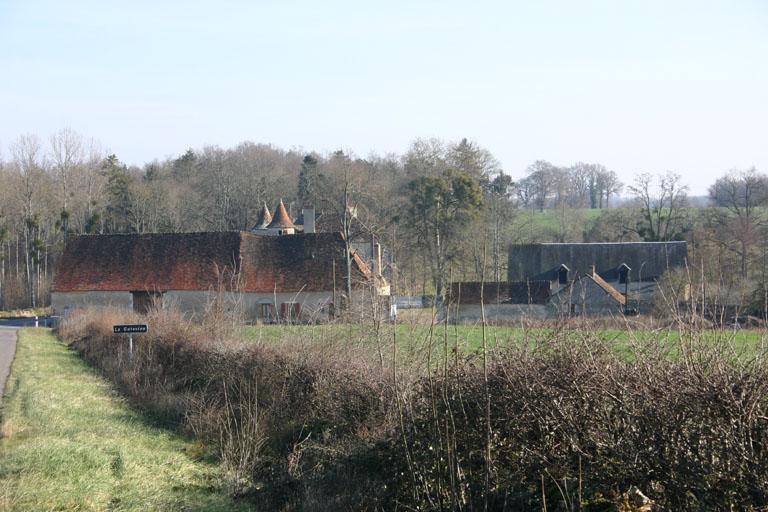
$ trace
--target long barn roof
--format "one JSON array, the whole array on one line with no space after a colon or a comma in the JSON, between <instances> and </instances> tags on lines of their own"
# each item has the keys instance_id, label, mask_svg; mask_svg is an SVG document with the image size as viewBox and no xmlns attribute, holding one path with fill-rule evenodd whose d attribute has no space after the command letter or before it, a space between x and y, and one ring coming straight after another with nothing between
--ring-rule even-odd
<instances>
[{"instance_id":1,"label":"long barn roof","mask_svg":"<svg viewBox=\"0 0 768 512\"><path fill-rule=\"evenodd\" d=\"M508 276L509 281L541 280L556 280L559 267L564 264L573 272L573 276L591 274L593 267L599 276L612 281L618 277L618 269L623 263L630 267L633 280L650 280L658 278L668 270L685 266L687 259L687 246L685 241L668 242L587 243L558 243L514 244L509 247Z\"/></svg>"},{"instance_id":2,"label":"long barn roof","mask_svg":"<svg viewBox=\"0 0 768 512\"><path fill-rule=\"evenodd\" d=\"M269 293L308 291L331 291L334 287L334 275L336 289L343 290L345 273L344 242L340 233L320 233L283 236L264 236L243 232L204 232L200 233L159 234L82 235L69 239L58 265L52 288L55 292L90 291L133 291L206 290L217 289L221 284L225 289ZM376 278L360 258L353 257L353 283L357 284ZM233 271L238 273L238 282L233 281Z\"/></svg>"}]
</instances>

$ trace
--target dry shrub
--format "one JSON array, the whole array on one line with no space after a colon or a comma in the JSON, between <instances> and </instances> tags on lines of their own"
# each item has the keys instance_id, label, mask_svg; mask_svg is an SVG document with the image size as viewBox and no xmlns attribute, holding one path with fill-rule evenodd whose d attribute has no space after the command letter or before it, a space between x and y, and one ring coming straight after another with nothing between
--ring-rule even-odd
<instances>
[{"instance_id":1,"label":"dry shrub","mask_svg":"<svg viewBox=\"0 0 768 512\"><path fill-rule=\"evenodd\" d=\"M13 274L9 272L2 283L2 297L0 297L0 304L4 310L15 309L20 309L29 306L30 302L27 296L27 290L23 278L21 274Z\"/></svg>"},{"instance_id":2,"label":"dry shrub","mask_svg":"<svg viewBox=\"0 0 768 512\"><path fill-rule=\"evenodd\" d=\"M316 344L300 341L290 344L271 344L219 339L222 330L215 330L213 338L206 325L194 325L172 311L158 310L143 318L119 310L103 309L73 312L58 328L58 334L140 405L162 421L180 424L203 442L207 449L221 461L228 477L225 485L236 495L245 495L269 509L287 506L321 510L332 504L344 508L355 507L373 496L365 488L350 489L347 484L355 475L347 460L364 460L374 442L390 430L386 406L388 391L382 372L353 351L339 352L333 343ZM149 323L150 333L134 335L133 357L129 359L126 336L111 334L113 323Z\"/></svg>"},{"instance_id":3,"label":"dry shrub","mask_svg":"<svg viewBox=\"0 0 768 512\"><path fill-rule=\"evenodd\" d=\"M411 397L411 420L400 443L409 446L412 461L400 459L399 470L413 475L399 491L399 499L427 509L482 509L501 510L543 509L545 500L568 510L599 510L620 503L626 490L636 485L661 508L673 510L756 509L768 505L768 367L762 354L745 362L735 360L725 340L713 343L694 337L688 340L680 357L658 345L633 347L634 359L620 358L606 342L584 333L574 332L530 345L522 344L500 354L490 365L487 388L479 365L469 361L424 381ZM485 481L486 416L491 424L489 479Z\"/></svg>"},{"instance_id":4,"label":"dry shrub","mask_svg":"<svg viewBox=\"0 0 768 512\"><path fill-rule=\"evenodd\" d=\"M762 349L739 355L727 338L708 340L682 325L684 342L675 345L647 342L647 334L618 353L615 342L565 323L545 332L530 329L529 339L494 353L487 365L487 380L479 356L462 356L447 349L419 378L374 356L356 350L363 338L346 342L325 338L327 332L321 328L297 330L296 339L270 343L212 339L206 331L170 311L156 311L146 321L152 326L149 335L136 335L133 361L128 361L125 337L112 335L110 325L134 320L121 311L105 310L75 313L62 324L58 333L140 404L162 418L178 422L197 437L224 465L230 490L269 510L525 510L529 509L616 510L642 491L660 508L673 510L758 509L768 505L768 371ZM441 326L425 346L440 346Z\"/></svg>"}]
</instances>

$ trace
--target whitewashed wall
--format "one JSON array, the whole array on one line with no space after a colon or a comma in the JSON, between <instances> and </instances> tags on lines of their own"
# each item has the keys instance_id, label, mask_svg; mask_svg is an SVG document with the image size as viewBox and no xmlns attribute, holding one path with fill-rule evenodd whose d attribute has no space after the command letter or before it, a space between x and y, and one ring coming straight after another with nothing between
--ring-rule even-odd
<instances>
[{"instance_id":1,"label":"whitewashed wall","mask_svg":"<svg viewBox=\"0 0 768 512\"><path fill-rule=\"evenodd\" d=\"M246 320L251 321L264 320L261 316L261 304L272 304L278 315L281 310L281 304L294 302L301 304L301 315L303 321L323 321L328 319L328 307L332 300L332 292L310 292L269 294L265 293L243 293L225 292L221 298L233 308L241 308ZM164 305L174 307L186 313L199 316L205 313L207 305L212 303L216 294L212 292L190 291L170 291L163 295Z\"/></svg>"},{"instance_id":2,"label":"whitewashed wall","mask_svg":"<svg viewBox=\"0 0 768 512\"><path fill-rule=\"evenodd\" d=\"M530 304L488 304L484 306L485 320L490 323L499 322L505 322L523 320L527 319L532 320L539 320L549 318L556 316L556 310L548 305ZM480 304L465 304L458 306L452 306L450 312L449 322L460 323L472 323L481 322L483 317Z\"/></svg>"},{"instance_id":3,"label":"whitewashed wall","mask_svg":"<svg viewBox=\"0 0 768 512\"><path fill-rule=\"evenodd\" d=\"M91 306L130 308L134 307L131 292L117 291L94 291L90 292L51 292L51 304L54 315L61 315L68 306L73 308Z\"/></svg>"},{"instance_id":4,"label":"whitewashed wall","mask_svg":"<svg viewBox=\"0 0 768 512\"><path fill-rule=\"evenodd\" d=\"M241 308L246 321L263 321L261 304L271 304L277 315L281 314L281 303L299 303L301 307L301 321L305 322L328 321L333 292L263 293L244 293L224 292L222 298L229 309ZM91 306L102 307L116 307L133 309L133 298L130 292L115 292L93 291L91 292L53 292L51 296L52 307L55 315L61 315L67 307L71 308ZM174 308L192 316L202 316L216 297L215 292L201 291L169 291L163 294L163 303L165 307ZM355 290L353 303L362 305L355 314L361 316L370 315L370 292Z\"/></svg>"}]
</instances>

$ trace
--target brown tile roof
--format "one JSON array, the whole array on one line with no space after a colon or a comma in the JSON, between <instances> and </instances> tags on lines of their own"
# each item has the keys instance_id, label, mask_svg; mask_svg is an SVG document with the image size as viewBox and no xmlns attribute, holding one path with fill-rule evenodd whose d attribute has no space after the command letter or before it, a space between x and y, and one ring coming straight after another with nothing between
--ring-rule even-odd
<instances>
[{"instance_id":1,"label":"brown tile roof","mask_svg":"<svg viewBox=\"0 0 768 512\"><path fill-rule=\"evenodd\" d=\"M256 223L252 229L266 229L269 224L270 224L272 220L272 216L265 202L261 209Z\"/></svg>"},{"instance_id":2,"label":"brown tile roof","mask_svg":"<svg viewBox=\"0 0 768 512\"><path fill-rule=\"evenodd\" d=\"M271 222L268 227L271 228L296 228L293 222L288 214L286 209L281 199L276 209L275 214Z\"/></svg>"},{"instance_id":3,"label":"brown tile roof","mask_svg":"<svg viewBox=\"0 0 768 512\"><path fill-rule=\"evenodd\" d=\"M340 292L345 289L344 279L345 275L344 241L340 233L322 233L300 234L285 236L261 236L243 232L242 256L244 285L246 291L261 292L331 291L334 287L334 273L336 290ZM353 286L367 281L368 268L353 258Z\"/></svg>"},{"instance_id":4,"label":"brown tile roof","mask_svg":"<svg viewBox=\"0 0 768 512\"><path fill-rule=\"evenodd\" d=\"M240 290L267 293L275 292L330 291L334 289L334 264L335 268L335 286L338 291L344 290L345 261L343 240L340 233L319 233L274 237L242 232L213 233L104 235L83 235L69 239L59 262L52 289L57 292L80 291L209 290L217 287L217 268L220 275L231 275L233 269L240 272L241 281ZM366 265L357 258L353 258L353 285L369 282L372 276ZM224 283L229 289L232 280L226 278Z\"/></svg>"},{"instance_id":5,"label":"brown tile roof","mask_svg":"<svg viewBox=\"0 0 768 512\"><path fill-rule=\"evenodd\" d=\"M546 304L551 296L550 281L531 281L529 282L484 282L482 298L485 304ZM464 305L475 304L480 304L481 300L480 290L481 282L453 282L448 293L451 300Z\"/></svg>"}]
</instances>

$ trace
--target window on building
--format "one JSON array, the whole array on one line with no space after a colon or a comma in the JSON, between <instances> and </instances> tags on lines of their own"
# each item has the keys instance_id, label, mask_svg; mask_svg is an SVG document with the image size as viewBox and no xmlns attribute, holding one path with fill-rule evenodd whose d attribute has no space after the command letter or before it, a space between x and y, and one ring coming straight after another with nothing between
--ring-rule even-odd
<instances>
[{"instance_id":1,"label":"window on building","mask_svg":"<svg viewBox=\"0 0 768 512\"><path fill-rule=\"evenodd\" d=\"M562 264L559 269L558 272L558 283L561 284L567 284L568 282L568 278L569 270L570 270L566 265Z\"/></svg>"},{"instance_id":2,"label":"window on building","mask_svg":"<svg viewBox=\"0 0 768 512\"><path fill-rule=\"evenodd\" d=\"M619 283L622 284L627 284L629 280L629 274L631 270L631 269L628 265L624 264L622 264L619 268Z\"/></svg>"},{"instance_id":3,"label":"window on building","mask_svg":"<svg viewBox=\"0 0 768 512\"><path fill-rule=\"evenodd\" d=\"M146 314L154 308L158 308L162 306L162 292L133 291L131 293L134 312L141 314Z\"/></svg>"}]
</instances>

